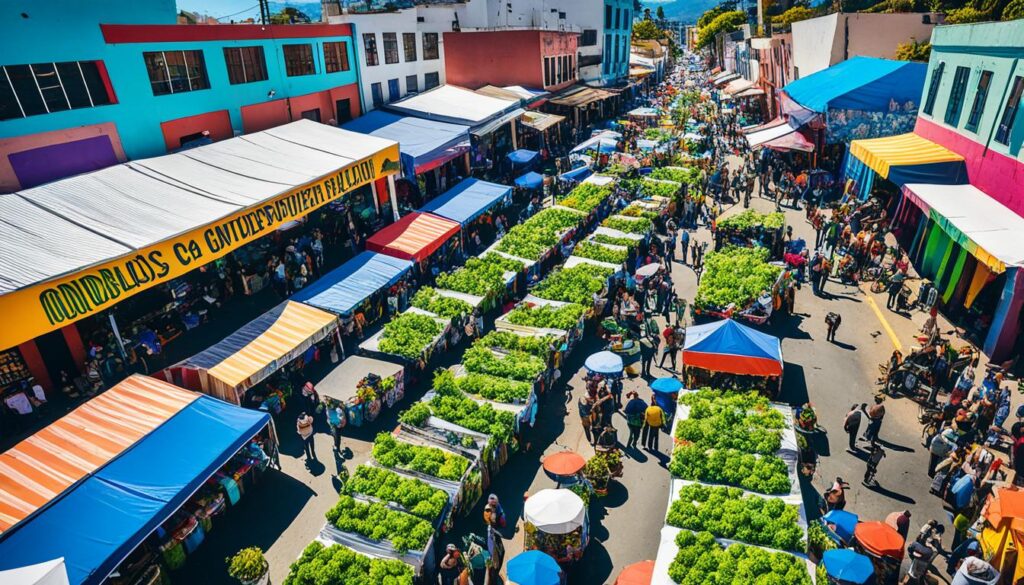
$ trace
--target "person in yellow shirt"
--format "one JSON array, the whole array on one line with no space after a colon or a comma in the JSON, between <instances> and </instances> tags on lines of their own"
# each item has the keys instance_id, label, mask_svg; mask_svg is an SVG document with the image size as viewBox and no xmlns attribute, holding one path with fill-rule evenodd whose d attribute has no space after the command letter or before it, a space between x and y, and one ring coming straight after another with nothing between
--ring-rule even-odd
<instances>
[{"instance_id":1,"label":"person in yellow shirt","mask_svg":"<svg viewBox=\"0 0 1024 585\"><path fill-rule=\"evenodd\" d=\"M651 396L650 405L645 411L644 416L644 424L641 437L644 447L651 451L659 451L659 436L661 429L665 424L665 414L662 408L658 406L653 395Z\"/></svg>"}]
</instances>

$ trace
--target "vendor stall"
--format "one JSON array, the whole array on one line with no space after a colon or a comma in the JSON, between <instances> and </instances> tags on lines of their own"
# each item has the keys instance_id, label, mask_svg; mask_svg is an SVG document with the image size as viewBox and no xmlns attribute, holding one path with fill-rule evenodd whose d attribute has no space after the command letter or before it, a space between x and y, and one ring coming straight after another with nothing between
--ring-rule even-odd
<instances>
[{"instance_id":1,"label":"vendor stall","mask_svg":"<svg viewBox=\"0 0 1024 585\"><path fill-rule=\"evenodd\" d=\"M332 335L338 330L338 319L332 314L298 302L286 301L206 350L164 371L164 378L184 387L208 394L234 404L246 404L276 413L282 410L291 393L288 389L281 388L276 392L259 393L242 400L248 390L284 367L301 359L297 367L316 360L322 351L332 351L333 343Z\"/></svg>"},{"instance_id":2,"label":"vendor stall","mask_svg":"<svg viewBox=\"0 0 1024 585\"><path fill-rule=\"evenodd\" d=\"M547 553L561 565L571 565L580 559L589 542L589 521L587 507L579 496L569 489L543 489L529 496L525 502L523 512L525 529L524 546L525 550L537 550Z\"/></svg>"},{"instance_id":3,"label":"vendor stall","mask_svg":"<svg viewBox=\"0 0 1024 585\"><path fill-rule=\"evenodd\" d=\"M427 213L414 212L404 217L370 237L366 242L366 250L383 253L397 258L416 261L422 274L429 274L429 265L435 265L442 269L448 266L460 243L459 239L452 237L459 233L461 226L457 222Z\"/></svg>"},{"instance_id":4,"label":"vendor stall","mask_svg":"<svg viewBox=\"0 0 1024 585\"><path fill-rule=\"evenodd\" d=\"M478 221L481 217L491 213L495 210L511 203L512 188L507 186L471 178L462 181L421 208L419 212L428 213L460 223L464 229Z\"/></svg>"},{"instance_id":5,"label":"vendor stall","mask_svg":"<svg viewBox=\"0 0 1024 585\"><path fill-rule=\"evenodd\" d=\"M855 528L853 550L861 553L870 558L875 570L876 579L884 584L892 581L898 576L904 555L905 542L903 537L892 527L882 522L859 522Z\"/></svg>"},{"instance_id":6,"label":"vendor stall","mask_svg":"<svg viewBox=\"0 0 1024 585\"><path fill-rule=\"evenodd\" d=\"M257 484L257 478L276 457L276 439L269 414L247 410L143 376L132 376L0 455L0 500L6 504L0 518L0 571L63 558L70 583L93 585L105 582L116 570L127 583L143 578L160 580L161 567L178 568L201 545L215 518Z\"/></svg>"},{"instance_id":7,"label":"vendor stall","mask_svg":"<svg viewBox=\"0 0 1024 585\"><path fill-rule=\"evenodd\" d=\"M340 315L349 319L362 314L362 319L355 319L355 325L361 328L374 322L385 313L383 295L390 288L400 283L413 267L413 262L367 251L361 253L338 268L329 272L293 296L296 301Z\"/></svg>"},{"instance_id":8,"label":"vendor stall","mask_svg":"<svg viewBox=\"0 0 1024 585\"><path fill-rule=\"evenodd\" d=\"M359 349L371 355L390 355L409 363L417 363L420 367L424 367L438 347L444 349L453 319L439 317L434 313L414 307L410 308L396 316L379 331L359 344Z\"/></svg>"},{"instance_id":9,"label":"vendor stall","mask_svg":"<svg viewBox=\"0 0 1024 585\"><path fill-rule=\"evenodd\" d=\"M327 409L338 407L342 409L341 426L351 424L356 427L375 420L384 407L390 408L403 399L405 379L403 366L395 363L358 356L352 356L342 362L315 386Z\"/></svg>"},{"instance_id":10,"label":"vendor stall","mask_svg":"<svg viewBox=\"0 0 1024 585\"><path fill-rule=\"evenodd\" d=\"M768 322L777 307L781 306L785 285L792 274L777 263L768 263L769 253L767 248L759 247L747 248L733 246L707 253L704 263L704 272L701 276L691 309L695 320L705 320L709 318L721 318L738 319L754 324L761 325Z\"/></svg>"},{"instance_id":11,"label":"vendor stall","mask_svg":"<svg viewBox=\"0 0 1024 585\"><path fill-rule=\"evenodd\" d=\"M1001 574L1011 582L1015 583L1024 577L1024 556L1020 553L1024 545L1024 492L1015 489L997 488L981 512L985 522L978 538L984 555Z\"/></svg>"},{"instance_id":12,"label":"vendor stall","mask_svg":"<svg viewBox=\"0 0 1024 585\"><path fill-rule=\"evenodd\" d=\"M783 363L780 339L740 324L733 320L727 319L720 321L688 328L682 354L684 378L687 387L694 388L704 386L720 388L760 389L774 396L782 387Z\"/></svg>"},{"instance_id":13,"label":"vendor stall","mask_svg":"<svg viewBox=\"0 0 1024 585\"><path fill-rule=\"evenodd\" d=\"M967 183L967 170L964 157L915 133L911 132L888 137L851 141L843 172L846 182L844 193L865 200L872 192L876 176L888 180L898 187L910 183L945 184L950 185Z\"/></svg>"}]
</instances>

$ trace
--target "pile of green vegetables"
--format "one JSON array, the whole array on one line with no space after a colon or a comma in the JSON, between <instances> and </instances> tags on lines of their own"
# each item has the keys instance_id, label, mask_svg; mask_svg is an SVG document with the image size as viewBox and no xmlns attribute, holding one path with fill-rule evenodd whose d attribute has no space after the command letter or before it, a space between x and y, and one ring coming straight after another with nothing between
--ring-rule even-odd
<instances>
[{"instance_id":1,"label":"pile of green vegetables","mask_svg":"<svg viewBox=\"0 0 1024 585\"><path fill-rule=\"evenodd\" d=\"M460 392L492 401L510 404L519 401L523 401L528 398L533 387L531 383L496 377L486 374L470 373L456 378L451 371L445 369L437 372L434 377L433 384L434 390L440 393L449 393Z\"/></svg>"},{"instance_id":2,"label":"pile of green vegetables","mask_svg":"<svg viewBox=\"0 0 1024 585\"><path fill-rule=\"evenodd\" d=\"M614 248L585 240L577 243L573 251L573 255L598 261L619 265L623 264L627 259L629 254L628 249L624 249Z\"/></svg>"},{"instance_id":3,"label":"pile of green vegetables","mask_svg":"<svg viewBox=\"0 0 1024 585\"><path fill-rule=\"evenodd\" d=\"M725 393L703 388L701 391L681 395L680 402L690 407L689 415L677 424L675 437L681 442L698 445L707 449L731 449L764 455L773 455L781 448L781 430L786 427L783 415L771 406L767 399L754 393Z\"/></svg>"},{"instance_id":4,"label":"pile of green vegetables","mask_svg":"<svg viewBox=\"0 0 1024 585\"><path fill-rule=\"evenodd\" d=\"M645 197L650 197L657 196L669 199L673 198L682 189L682 183L676 181L672 181L660 179L644 178L640 183L640 193Z\"/></svg>"},{"instance_id":5,"label":"pile of green vegetables","mask_svg":"<svg viewBox=\"0 0 1024 585\"><path fill-rule=\"evenodd\" d=\"M710 449L694 444L676 446L669 464L669 471L680 478L705 483L734 486L754 492L772 495L790 493L791 487L786 462L774 454L759 456L734 449Z\"/></svg>"},{"instance_id":6,"label":"pile of green vegetables","mask_svg":"<svg viewBox=\"0 0 1024 585\"><path fill-rule=\"evenodd\" d=\"M653 223L648 218L639 218L633 219L622 217L613 216L605 219L601 225L605 227L627 233L644 235L653 229Z\"/></svg>"},{"instance_id":7,"label":"pile of green vegetables","mask_svg":"<svg viewBox=\"0 0 1024 585\"><path fill-rule=\"evenodd\" d=\"M419 479L404 477L388 469L363 465L356 467L354 474L344 483L343 493L347 495L361 494L375 498L383 502L390 502L400 505L410 514L431 522L439 518L448 502L448 493L434 487Z\"/></svg>"},{"instance_id":8,"label":"pile of green vegetables","mask_svg":"<svg viewBox=\"0 0 1024 585\"><path fill-rule=\"evenodd\" d=\"M745 231L757 228L763 228L771 230L782 228L785 224L785 217L783 213L779 212L765 214L749 209L735 215L717 221L717 228L729 231Z\"/></svg>"},{"instance_id":9,"label":"pile of green vegetables","mask_svg":"<svg viewBox=\"0 0 1024 585\"><path fill-rule=\"evenodd\" d=\"M544 254L558 243L561 235L565 230L578 226L586 215L582 212L566 209L549 208L541 211L523 223L514 227L500 240L497 250L517 257L532 260L539 260Z\"/></svg>"},{"instance_id":10,"label":"pile of green vegetables","mask_svg":"<svg viewBox=\"0 0 1024 585\"><path fill-rule=\"evenodd\" d=\"M452 272L441 273L437 278L438 287L449 290L486 297L492 294L499 294L505 290L506 281L504 276L506 272L519 272L524 268L524 264L516 260L492 253L480 258L471 258L467 260L464 266Z\"/></svg>"},{"instance_id":11,"label":"pile of green vegetables","mask_svg":"<svg viewBox=\"0 0 1024 585\"><path fill-rule=\"evenodd\" d=\"M582 305L573 303L560 307L554 307L546 305L529 305L522 303L503 317L508 322L515 325L528 327L569 330L577 325L581 316L586 312L587 308Z\"/></svg>"},{"instance_id":12,"label":"pile of green vegetables","mask_svg":"<svg viewBox=\"0 0 1024 585\"><path fill-rule=\"evenodd\" d=\"M376 436L372 450L372 456L377 462L386 467L417 472L435 477L452 481L460 481L471 463L465 458L443 450L439 448L416 445L399 441L389 433L381 433Z\"/></svg>"},{"instance_id":13,"label":"pile of green vegetables","mask_svg":"<svg viewBox=\"0 0 1024 585\"><path fill-rule=\"evenodd\" d=\"M707 532L694 533L683 529L677 536L675 542L679 550L675 558L668 568L669 578L681 585L812 585L811 578L803 560L787 553L771 552L752 546L737 544L724 547L718 543L713 535Z\"/></svg>"},{"instance_id":14,"label":"pile of green vegetables","mask_svg":"<svg viewBox=\"0 0 1024 585\"><path fill-rule=\"evenodd\" d=\"M361 535L374 540L387 540L401 555L410 550L419 551L424 549L434 532L431 523L404 512L397 511L379 503L365 503L347 495L341 495L337 504L326 512L327 521L342 531Z\"/></svg>"},{"instance_id":15,"label":"pile of green vegetables","mask_svg":"<svg viewBox=\"0 0 1024 585\"><path fill-rule=\"evenodd\" d=\"M421 402L414 405L400 416L401 422L414 426L421 426L430 415L474 431L488 435L500 442L508 442L511 438L515 423L515 416L512 412L496 409L490 404L480 404L459 391L441 390L435 389L435 396L427 403Z\"/></svg>"},{"instance_id":16,"label":"pile of green vegetables","mask_svg":"<svg viewBox=\"0 0 1024 585\"><path fill-rule=\"evenodd\" d=\"M660 167L652 170L648 177L652 179L673 181L690 185L695 185L699 183L700 179L700 169L697 167Z\"/></svg>"},{"instance_id":17,"label":"pile of green vegetables","mask_svg":"<svg viewBox=\"0 0 1024 585\"><path fill-rule=\"evenodd\" d=\"M474 343L475 345L512 351L522 351L546 360L551 355L551 345L555 340L554 336L545 335L537 336L516 334L512 332L495 330L485 335Z\"/></svg>"},{"instance_id":18,"label":"pile of green vegetables","mask_svg":"<svg viewBox=\"0 0 1024 585\"><path fill-rule=\"evenodd\" d=\"M543 299L573 303L589 306L593 304L593 295L604 289L608 278L614 271L608 268L591 264L581 264L568 268L563 268L552 273L543 280L531 291L533 295Z\"/></svg>"},{"instance_id":19,"label":"pile of green vegetables","mask_svg":"<svg viewBox=\"0 0 1024 585\"><path fill-rule=\"evenodd\" d=\"M719 251L706 254L704 272L699 282L694 304L699 309L722 309L731 304L743 309L762 294L770 290L782 272L782 268L768 263L769 251L764 248L727 247Z\"/></svg>"},{"instance_id":20,"label":"pile of green vegetables","mask_svg":"<svg viewBox=\"0 0 1024 585\"><path fill-rule=\"evenodd\" d=\"M424 315L413 313L403 313L394 318L384 326L383 333L379 345L380 351L404 357L408 359L418 359L432 342L442 331L442 326L434 318Z\"/></svg>"},{"instance_id":21,"label":"pile of green vegetables","mask_svg":"<svg viewBox=\"0 0 1024 585\"><path fill-rule=\"evenodd\" d=\"M620 211L619 215L630 217L641 217L653 220L658 217L658 213L647 209L637 204L631 204Z\"/></svg>"},{"instance_id":22,"label":"pile of green vegetables","mask_svg":"<svg viewBox=\"0 0 1024 585\"><path fill-rule=\"evenodd\" d=\"M594 235L592 238L594 242L599 243L630 247L630 248L636 246L639 242L633 239L622 237L618 237L600 233Z\"/></svg>"},{"instance_id":23,"label":"pile of green vegetables","mask_svg":"<svg viewBox=\"0 0 1024 585\"><path fill-rule=\"evenodd\" d=\"M537 379L545 370L547 366L544 359L523 351L515 350L505 351L498 355L488 347L477 342L465 351L463 358L463 365L467 372L484 374L526 382L531 382Z\"/></svg>"},{"instance_id":24,"label":"pile of green vegetables","mask_svg":"<svg viewBox=\"0 0 1024 585\"><path fill-rule=\"evenodd\" d=\"M306 547L299 558L291 564L289 573L284 581L284 585L412 585L414 578L413 567L396 559L379 559L369 557L337 544L327 547L315 540Z\"/></svg>"},{"instance_id":25,"label":"pile of green vegetables","mask_svg":"<svg viewBox=\"0 0 1024 585\"><path fill-rule=\"evenodd\" d=\"M678 499L670 506L667 519L669 525L694 531L707 531L718 537L788 551L804 551L803 532L799 525L799 513L796 506L789 505L777 498L764 498L746 494L742 490L735 488L691 484L681 487Z\"/></svg>"},{"instance_id":26,"label":"pile of green vegetables","mask_svg":"<svg viewBox=\"0 0 1024 585\"><path fill-rule=\"evenodd\" d=\"M672 138L673 134L669 131L661 128L654 127L645 129L643 133L645 139L661 142L666 141Z\"/></svg>"},{"instance_id":27,"label":"pile of green vegetables","mask_svg":"<svg viewBox=\"0 0 1024 585\"><path fill-rule=\"evenodd\" d=\"M581 183L573 189L556 203L562 206L567 207L588 213L602 204L612 194L612 189L608 186L600 186L590 183Z\"/></svg>"},{"instance_id":28,"label":"pile of green vegetables","mask_svg":"<svg viewBox=\"0 0 1024 585\"><path fill-rule=\"evenodd\" d=\"M411 302L412 306L434 313L445 318L452 318L471 313L473 309L472 305L463 300L441 295L432 287L425 286L418 291L414 296Z\"/></svg>"}]
</instances>

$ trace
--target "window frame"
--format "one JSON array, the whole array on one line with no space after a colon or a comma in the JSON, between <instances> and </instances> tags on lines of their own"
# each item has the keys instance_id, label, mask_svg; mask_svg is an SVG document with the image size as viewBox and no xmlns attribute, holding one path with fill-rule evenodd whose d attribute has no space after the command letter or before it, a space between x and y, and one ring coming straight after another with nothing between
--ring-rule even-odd
<instances>
[{"instance_id":1,"label":"window frame","mask_svg":"<svg viewBox=\"0 0 1024 585\"><path fill-rule=\"evenodd\" d=\"M397 33L391 32L382 32L382 44L385 64L397 64L400 62Z\"/></svg>"},{"instance_id":2,"label":"window frame","mask_svg":"<svg viewBox=\"0 0 1024 585\"><path fill-rule=\"evenodd\" d=\"M414 62L418 61L418 52L417 41L415 32L403 32L402 37L403 49L405 62Z\"/></svg>"},{"instance_id":3,"label":"window frame","mask_svg":"<svg viewBox=\"0 0 1024 585\"><path fill-rule=\"evenodd\" d=\"M371 101L374 108L382 107L386 103L384 100L383 87L381 82L376 82L371 84Z\"/></svg>"},{"instance_id":4,"label":"window frame","mask_svg":"<svg viewBox=\"0 0 1024 585\"><path fill-rule=\"evenodd\" d=\"M1021 104L1024 99L1024 75L1016 75L1011 86L1007 101L1001 113L994 137L996 142L1005 146L1010 146L1014 123L1020 112Z\"/></svg>"},{"instance_id":5,"label":"window frame","mask_svg":"<svg viewBox=\"0 0 1024 585\"><path fill-rule=\"evenodd\" d=\"M419 93L419 87L418 74L406 75L406 93ZM412 82L410 85L410 80Z\"/></svg>"},{"instance_id":6,"label":"window frame","mask_svg":"<svg viewBox=\"0 0 1024 585\"><path fill-rule=\"evenodd\" d=\"M432 89L441 85L440 79L439 72L428 72L424 74L424 87L423 91L428 91L426 90ZM432 78L434 79L434 84L429 80Z\"/></svg>"},{"instance_id":7,"label":"window frame","mask_svg":"<svg viewBox=\"0 0 1024 585\"><path fill-rule=\"evenodd\" d=\"M341 41L329 41L322 44L324 71L327 74L351 71L351 65L348 54L348 43ZM336 50L340 46L340 53Z\"/></svg>"},{"instance_id":8,"label":"window frame","mask_svg":"<svg viewBox=\"0 0 1024 585\"><path fill-rule=\"evenodd\" d=\"M285 72L287 77L299 77L313 75L317 74L316 69L315 54L311 43L282 44L282 54L285 64ZM290 60L289 51L303 50L302 60ZM295 68L302 67L301 70Z\"/></svg>"},{"instance_id":9,"label":"window frame","mask_svg":"<svg viewBox=\"0 0 1024 585\"><path fill-rule=\"evenodd\" d=\"M250 45L252 46L223 47L223 52L229 83L235 85L251 83L269 80L264 49L262 45ZM246 66L246 56L253 57L253 49L260 59L260 66L253 67L255 61L250 62L249 67ZM233 79L233 67L239 68L241 75L241 80ZM229 55L237 54L238 60L237 64L233 64Z\"/></svg>"},{"instance_id":10,"label":"window frame","mask_svg":"<svg viewBox=\"0 0 1024 585\"><path fill-rule=\"evenodd\" d=\"M598 31L595 29L584 29L581 34L580 38L579 47L596 46L597 44L597 35Z\"/></svg>"},{"instance_id":11,"label":"window frame","mask_svg":"<svg viewBox=\"0 0 1024 585\"><path fill-rule=\"evenodd\" d=\"M143 56L151 88L154 96L172 95L180 93L185 93L210 89L209 77L205 62L205 57L202 49L192 49L188 50L160 51L144 51ZM159 55L159 63L153 64L157 67L161 66L165 79L161 82L166 84L167 91L158 93L154 84L161 81L154 81L153 74L154 70L150 69L149 57ZM171 75L171 67L168 55L181 55L181 63L174 66L176 70L181 69L185 72L184 77ZM187 89L175 89L175 82L180 82L183 78L187 84ZM201 70L202 75L193 77L189 71L195 68ZM198 58L198 63L189 64L189 56ZM196 87L193 87L193 79L197 80Z\"/></svg>"},{"instance_id":12,"label":"window frame","mask_svg":"<svg viewBox=\"0 0 1024 585\"><path fill-rule=\"evenodd\" d=\"M377 66L380 64L379 57L378 47L376 39L376 33L363 33L363 45L365 57L365 63L367 67Z\"/></svg>"},{"instance_id":13,"label":"window frame","mask_svg":"<svg viewBox=\"0 0 1024 585\"><path fill-rule=\"evenodd\" d=\"M976 85L976 89L973 100L967 123L965 127L968 131L977 132L992 83L992 79L994 72L990 70L983 70Z\"/></svg>"},{"instance_id":14,"label":"window frame","mask_svg":"<svg viewBox=\"0 0 1024 585\"><path fill-rule=\"evenodd\" d=\"M439 52L440 37L439 33L433 32L423 32L423 60L426 61L439 59ZM428 39L432 39L434 42L428 44Z\"/></svg>"},{"instance_id":15,"label":"window frame","mask_svg":"<svg viewBox=\"0 0 1024 585\"><path fill-rule=\"evenodd\" d=\"M0 120L10 120L51 113L110 105L116 103L111 91L105 68L100 60L88 60L86 61L71 61L49 62L59 83L67 108L52 110L41 92L35 76L35 66L42 66L44 63L28 64L13 64L0 67L0 91L9 101L0 112ZM24 88L28 95L19 94L19 89L11 79L9 68L19 68L30 75L33 83ZM39 102L33 102L34 107L27 111L25 101L30 96L37 98ZM86 77L86 68L89 68L90 74ZM6 109L11 115L3 114Z\"/></svg>"},{"instance_id":16,"label":"window frame","mask_svg":"<svg viewBox=\"0 0 1024 585\"><path fill-rule=\"evenodd\" d=\"M948 97L946 110L944 118L945 123L953 127L958 127L963 107L963 102L966 95L967 85L970 79L970 75L971 71L970 67L961 65L956 67L953 83Z\"/></svg>"},{"instance_id":17,"label":"window frame","mask_svg":"<svg viewBox=\"0 0 1024 585\"><path fill-rule=\"evenodd\" d=\"M944 75L945 61L940 61L932 72L932 76L929 82L929 87L924 106L923 111L926 115L933 116L934 107L936 102L939 88Z\"/></svg>"}]
</instances>

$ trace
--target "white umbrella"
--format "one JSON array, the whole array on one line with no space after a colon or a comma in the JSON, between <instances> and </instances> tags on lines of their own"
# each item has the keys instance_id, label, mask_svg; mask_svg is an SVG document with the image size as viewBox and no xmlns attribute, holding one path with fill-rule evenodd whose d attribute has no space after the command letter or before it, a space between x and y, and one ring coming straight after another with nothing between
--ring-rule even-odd
<instances>
[{"instance_id":1,"label":"white umbrella","mask_svg":"<svg viewBox=\"0 0 1024 585\"><path fill-rule=\"evenodd\" d=\"M0 583L7 585L68 585L69 581L63 557L54 560L15 569L0 572Z\"/></svg>"},{"instance_id":2,"label":"white umbrella","mask_svg":"<svg viewBox=\"0 0 1024 585\"><path fill-rule=\"evenodd\" d=\"M542 532L549 534L567 534L582 526L585 519L585 506L583 500L573 492L567 489L544 489L534 494L527 499L524 506L524 518Z\"/></svg>"},{"instance_id":3,"label":"white umbrella","mask_svg":"<svg viewBox=\"0 0 1024 585\"><path fill-rule=\"evenodd\" d=\"M647 277L652 276L658 272L661 268L661 265L658 263L651 263L640 267L636 271L636 276L643 277Z\"/></svg>"}]
</instances>

